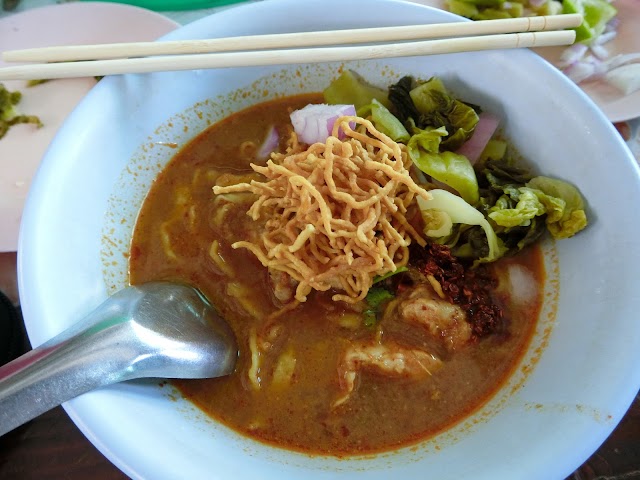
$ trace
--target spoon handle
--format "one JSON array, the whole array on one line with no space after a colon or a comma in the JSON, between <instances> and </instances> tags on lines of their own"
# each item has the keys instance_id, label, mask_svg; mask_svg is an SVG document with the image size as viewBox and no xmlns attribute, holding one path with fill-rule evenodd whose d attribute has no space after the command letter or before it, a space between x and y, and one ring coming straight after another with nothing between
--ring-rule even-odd
<instances>
[{"instance_id":1,"label":"spoon handle","mask_svg":"<svg viewBox=\"0 0 640 480\"><path fill-rule=\"evenodd\" d=\"M77 325L64 332L37 348L0 368L0 436L58 405L92 389L132 378L130 368L135 360L132 348L127 348L127 331L130 327L125 323L113 319L91 324L91 328L77 332Z\"/></svg>"},{"instance_id":2,"label":"spoon handle","mask_svg":"<svg viewBox=\"0 0 640 480\"><path fill-rule=\"evenodd\" d=\"M128 287L112 295L81 321L49 341L23 356L0 368L0 436L9 431L60 404L90 390L126 380L154 377L167 378L211 378L233 373L238 354L237 343L231 329L197 290L187 286L163 282L152 282L144 285Z\"/></svg>"}]
</instances>

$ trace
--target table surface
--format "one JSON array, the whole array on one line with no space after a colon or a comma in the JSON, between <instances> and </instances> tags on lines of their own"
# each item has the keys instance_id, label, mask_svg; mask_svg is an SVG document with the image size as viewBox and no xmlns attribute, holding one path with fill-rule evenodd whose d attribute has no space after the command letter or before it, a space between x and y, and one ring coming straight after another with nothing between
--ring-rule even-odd
<instances>
[{"instance_id":1,"label":"table surface","mask_svg":"<svg viewBox=\"0 0 640 480\"><path fill-rule=\"evenodd\" d=\"M0 479L6 480L17 479L123 479L128 478L108 461L81 433L62 408L58 407L0 438ZM625 416L609 438L604 443L585 463L568 478L572 480L640 480L640 393ZM0 253L0 290L17 305L18 301L15 253ZM637 128L639 121L617 125L638 158L640 158L640 133ZM162 12L179 23L184 24L228 7L182 12ZM16 11L56 3L51 0L23 0ZM24 334L21 350L25 351L30 347ZM0 17L7 14L0 11ZM25 331L21 323L18 327Z\"/></svg>"}]
</instances>

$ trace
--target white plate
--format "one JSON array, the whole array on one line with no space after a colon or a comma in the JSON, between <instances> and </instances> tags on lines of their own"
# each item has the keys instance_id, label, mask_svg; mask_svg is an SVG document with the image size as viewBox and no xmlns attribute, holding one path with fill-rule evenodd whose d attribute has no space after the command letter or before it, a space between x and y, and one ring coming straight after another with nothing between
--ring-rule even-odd
<instances>
[{"instance_id":1,"label":"white plate","mask_svg":"<svg viewBox=\"0 0 640 480\"><path fill-rule=\"evenodd\" d=\"M580 86L603 111L612 122L619 122L640 117L640 90L629 95L625 95L603 80L583 82ZM640 52L640 0L617 0L613 3L619 12L620 24L617 37L605 45L611 56L618 54ZM564 47L548 47L534 50L551 63L557 65ZM408 0L416 3L446 10L445 0Z\"/></svg>"},{"instance_id":2,"label":"white plate","mask_svg":"<svg viewBox=\"0 0 640 480\"><path fill-rule=\"evenodd\" d=\"M21 112L39 116L44 124L44 128L38 129L31 125L19 125L12 128L0 142L0 251L15 251L17 247L19 226L25 199L33 176L49 144L66 117L83 97L95 84L95 80L91 78L52 81L29 89L25 87L25 82L17 81L3 82L9 90L20 90L24 96L18 107ZM139 41L153 40L175 29L178 24L160 14L136 7L110 3L87 3L83 2L54 5L26 11L0 19L0 49L5 50L61 45ZM0 59L0 67L7 65Z\"/></svg>"},{"instance_id":3,"label":"white plate","mask_svg":"<svg viewBox=\"0 0 640 480\"><path fill-rule=\"evenodd\" d=\"M270 447L242 436L210 420L189 403L153 382L128 383L92 392L65 404L66 410L91 442L133 479L347 479L489 479L532 480L565 478L593 453L621 419L640 387L640 294L640 250L635 247L640 227L640 209L632 207L640 196L640 168L611 123L580 89L533 52L512 50L359 62L350 65L378 85L387 85L406 72L424 78L438 74L464 98L505 118L505 132L542 173L575 182L587 199L590 226L574 238L546 246L549 280L540 324L530 348L514 376L495 397L466 421L417 446L360 460L313 457ZM203 70L108 77L89 93L60 129L39 169L25 209L19 247L19 275L22 306L30 340L36 346L75 322L105 299L109 293L126 285L127 254L136 214L153 179L175 152L165 142L185 143L203 127L234 110L280 95L321 90L337 72L338 65ZM166 40L452 21L451 14L409 3L380 0L271 0L242 6L205 18L168 35ZM607 168L607 159L615 159L616 168Z\"/></svg>"}]
</instances>

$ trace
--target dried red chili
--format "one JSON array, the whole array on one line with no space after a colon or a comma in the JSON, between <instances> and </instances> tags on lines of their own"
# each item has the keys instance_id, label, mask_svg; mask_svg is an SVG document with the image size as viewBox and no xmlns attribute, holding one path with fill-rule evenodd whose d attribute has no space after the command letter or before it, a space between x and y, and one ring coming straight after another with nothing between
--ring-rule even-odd
<instances>
[{"instance_id":1,"label":"dried red chili","mask_svg":"<svg viewBox=\"0 0 640 480\"><path fill-rule=\"evenodd\" d=\"M460 306L466 313L474 335L481 337L500 331L502 327L503 311L493 300L490 292L497 286L497 281L490 271L482 265L472 269L451 254L449 247L437 244L429 244L425 247L412 247L410 255L411 263L426 275L431 275L440 283L443 292L451 302Z\"/></svg>"}]
</instances>

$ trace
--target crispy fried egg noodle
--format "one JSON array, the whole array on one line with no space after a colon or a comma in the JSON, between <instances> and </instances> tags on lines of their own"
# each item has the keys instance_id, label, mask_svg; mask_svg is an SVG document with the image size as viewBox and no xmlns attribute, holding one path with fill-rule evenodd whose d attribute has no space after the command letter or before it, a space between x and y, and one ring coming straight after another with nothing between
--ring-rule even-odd
<instances>
[{"instance_id":1,"label":"crispy fried egg noodle","mask_svg":"<svg viewBox=\"0 0 640 480\"><path fill-rule=\"evenodd\" d=\"M409 173L410 160L405 147L376 129L370 121L356 116L343 116L335 122L331 136L324 142L307 146L298 142L296 134L292 133L285 154L274 153L265 166L251 165L254 171L264 175L265 180L213 188L215 194L249 192L259 196L247 212L255 221L264 220L261 242L240 241L233 243L232 248L245 248L252 252L264 266L287 273L298 282L295 298L303 303L312 289L323 291L333 288L345 292L335 294L332 299L355 303L365 297L376 276L392 272L409 261L408 247L413 240L424 247L425 241L407 219L408 208L417 196L430 200L430 194L414 182Z\"/></svg>"}]
</instances>

